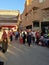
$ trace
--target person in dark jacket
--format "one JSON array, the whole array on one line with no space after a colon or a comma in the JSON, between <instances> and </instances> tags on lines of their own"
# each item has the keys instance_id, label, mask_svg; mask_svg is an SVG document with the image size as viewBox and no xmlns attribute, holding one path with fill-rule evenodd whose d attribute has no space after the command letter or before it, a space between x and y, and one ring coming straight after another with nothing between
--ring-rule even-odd
<instances>
[{"instance_id":1,"label":"person in dark jacket","mask_svg":"<svg viewBox=\"0 0 49 65\"><path fill-rule=\"evenodd\" d=\"M26 35L24 31L23 34L23 44L25 44Z\"/></svg>"},{"instance_id":2,"label":"person in dark jacket","mask_svg":"<svg viewBox=\"0 0 49 65\"><path fill-rule=\"evenodd\" d=\"M31 41L31 33L29 31L27 34L27 42L30 47Z\"/></svg>"}]
</instances>

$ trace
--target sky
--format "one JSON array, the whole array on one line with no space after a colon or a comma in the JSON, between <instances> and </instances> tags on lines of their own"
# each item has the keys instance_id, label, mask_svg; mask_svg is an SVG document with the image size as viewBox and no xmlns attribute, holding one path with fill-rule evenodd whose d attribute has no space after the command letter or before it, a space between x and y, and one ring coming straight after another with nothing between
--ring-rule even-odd
<instances>
[{"instance_id":1,"label":"sky","mask_svg":"<svg viewBox=\"0 0 49 65\"><path fill-rule=\"evenodd\" d=\"M22 13L24 9L25 0L0 0L0 10L20 10L20 13Z\"/></svg>"}]
</instances>

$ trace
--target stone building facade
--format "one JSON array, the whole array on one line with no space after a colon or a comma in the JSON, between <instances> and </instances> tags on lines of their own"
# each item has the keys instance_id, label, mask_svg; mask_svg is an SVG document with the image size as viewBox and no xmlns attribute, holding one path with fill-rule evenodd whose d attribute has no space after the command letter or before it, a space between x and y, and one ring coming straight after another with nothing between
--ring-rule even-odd
<instances>
[{"instance_id":1,"label":"stone building facade","mask_svg":"<svg viewBox=\"0 0 49 65\"><path fill-rule=\"evenodd\" d=\"M44 31L42 30L47 29L49 28L49 0L29 0L31 1L27 0L26 0L25 5L24 12L23 10L22 17L22 22L21 26L25 28L31 28L33 30L37 30L42 31L40 30ZM28 2L28 3L27 4L27 2Z\"/></svg>"}]
</instances>

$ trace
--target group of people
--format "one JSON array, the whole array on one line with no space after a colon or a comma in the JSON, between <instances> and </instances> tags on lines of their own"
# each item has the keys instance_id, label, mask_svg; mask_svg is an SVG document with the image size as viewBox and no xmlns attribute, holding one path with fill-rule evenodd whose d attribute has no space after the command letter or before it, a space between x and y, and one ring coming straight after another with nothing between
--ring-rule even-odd
<instances>
[{"instance_id":1,"label":"group of people","mask_svg":"<svg viewBox=\"0 0 49 65\"><path fill-rule=\"evenodd\" d=\"M30 46L31 43L38 44L39 42L40 35L39 31L35 31L29 30L27 31L23 31L23 34L22 31L20 36L21 40L23 40L23 44L25 44L26 40L29 46Z\"/></svg>"},{"instance_id":2,"label":"group of people","mask_svg":"<svg viewBox=\"0 0 49 65\"><path fill-rule=\"evenodd\" d=\"M24 41L21 43L25 44L27 42L30 47L31 41L31 35L30 31L28 32L24 31L23 33L20 33L20 39Z\"/></svg>"},{"instance_id":3,"label":"group of people","mask_svg":"<svg viewBox=\"0 0 49 65\"><path fill-rule=\"evenodd\" d=\"M0 34L2 36L2 40L4 41L6 38L7 43L6 41L6 44L9 43L14 40L16 42L15 40L21 41L19 42L24 44L27 43L28 43L28 44L30 48L31 43L36 44L38 45L40 41L40 39L43 39L43 33L38 32L40 31L34 31L33 29L33 31L30 29L27 30L29 31L24 30L20 32L21 31L15 31L15 32L11 29L12 30L8 30L8 34L5 30L3 30L2 35ZM42 41L42 43L43 43L43 42ZM4 46L4 45L3 44L3 46ZM3 42L3 43L4 43L4 42Z\"/></svg>"},{"instance_id":4,"label":"group of people","mask_svg":"<svg viewBox=\"0 0 49 65\"><path fill-rule=\"evenodd\" d=\"M7 31L3 29L0 29L0 43L2 43L2 52L5 53L7 50L8 49L8 43L10 43L11 41L16 40L18 38L18 32L17 31L15 32L11 29L11 30L7 30ZM9 31L7 32L7 31ZM16 34L17 33L17 34Z\"/></svg>"},{"instance_id":5,"label":"group of people","mask_svg":"<svg viewBox=\"0 0 49 65\"><path fill-rule=\"evenodd\" d=\"M7 33L6 30L4 30L1 32L1 36L2 40L7 39L9 43L10 40L10 42L14 40L18 39L19 34L17 30L15 33L12 29L10 31L9 29Z\"/></svg>"},{"instance_id":6,"label":"group of people","mask_svg":"<svg viewBox=\"0 0 49 65\"><path fill-rule=\"evenodd\" d=\"M19 37L19 42L21 38L23 44L25 44L27 42L30 47L31 42L34 41L32 42L38 44L39 42L40 35L39 32L36 32L31 30L25 31L20 31L22 32L16 31L14 32L13 30L9 30L7 34L5 30L4 29L2 37L8 39L8 42L10 39L10 42L14 40L17 40ZM21 42L20 41L20 43L21 43Z\"/></svg>"}]
</instances>

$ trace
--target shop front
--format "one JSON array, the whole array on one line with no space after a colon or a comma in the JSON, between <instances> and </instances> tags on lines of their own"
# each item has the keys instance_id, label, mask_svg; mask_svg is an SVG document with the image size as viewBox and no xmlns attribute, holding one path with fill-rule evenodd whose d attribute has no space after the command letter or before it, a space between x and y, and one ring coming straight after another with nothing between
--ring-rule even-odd
<instances>
[{"instance_id":1,"label":"shop front","mask_svg":"<svg viewBox=\"0 0 49 65\"><path fill-rule=\"evenodd\" d=\"M1 28L6 30L13 29L14 31L17 30L19 23L20 19L19 21L20 17L19 14L20 16L20 12L17 10L0 10L0 26Z\"/></svg>"},{"instance_id":2,"label":"shop front","mask_svg":"<svg viewBox=\"0 0 49 65\"><path fill-rule=\"evenodd\" d=\"M41 29L43 33L49 33L49 21L45 21L47 22L41 22Z\"/></svg>"}]
</instances>

